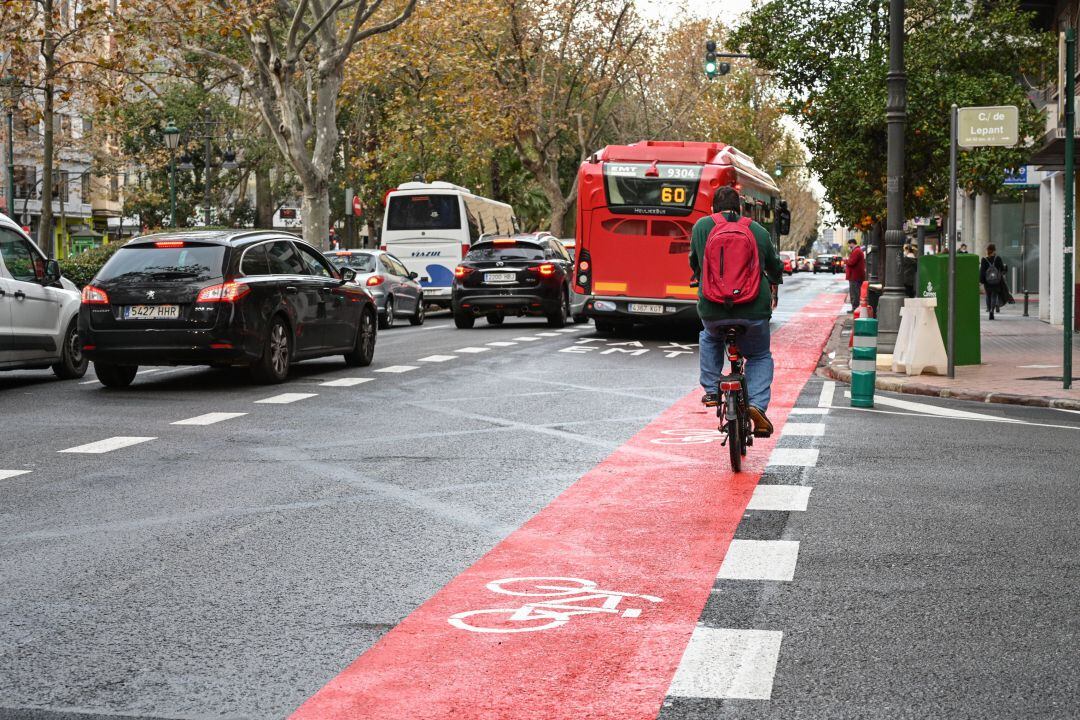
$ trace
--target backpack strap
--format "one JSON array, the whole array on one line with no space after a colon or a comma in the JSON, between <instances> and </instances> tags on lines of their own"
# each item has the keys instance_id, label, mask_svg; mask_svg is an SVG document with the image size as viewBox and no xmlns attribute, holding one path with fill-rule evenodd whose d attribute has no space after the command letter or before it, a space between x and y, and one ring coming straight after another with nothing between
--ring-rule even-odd
<instances>
[{"instance_id":1,"label":"backpack strap","mask_svg":"<svg viewBox=\"0 0 1080 720\"><path fill-rule=\"evenodd\" d=\"M737 222L737 224L745 228L749 228L752 222L752 218L745 216L741 216Z\"/></svg>"}]
</instances>

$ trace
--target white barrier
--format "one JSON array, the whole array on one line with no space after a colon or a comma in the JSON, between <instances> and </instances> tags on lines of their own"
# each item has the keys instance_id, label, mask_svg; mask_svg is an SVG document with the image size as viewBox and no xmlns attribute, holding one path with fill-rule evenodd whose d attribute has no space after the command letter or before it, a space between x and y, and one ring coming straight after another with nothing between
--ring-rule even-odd
<instances>
[{"instance_id":1,"label":"white barrier","mask_svg":"<svg viewBox=\"0 0 1080 720\"><path fill-rule=\"evenodd\" d=\"M901 312L901 322L894 349L892 368L893 372L903 372L909 375L918 375L928 371L943 375L947 373L947 355L938 326L934 310L937 304L936 297L907 298Z\"/></svg>"}]
</instances>

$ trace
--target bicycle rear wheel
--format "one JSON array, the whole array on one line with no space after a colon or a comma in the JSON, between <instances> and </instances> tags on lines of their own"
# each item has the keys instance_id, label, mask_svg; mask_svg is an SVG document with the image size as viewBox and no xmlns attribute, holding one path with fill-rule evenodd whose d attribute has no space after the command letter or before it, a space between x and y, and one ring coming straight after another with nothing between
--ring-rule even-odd
<instances>
[{"instance_id":1,"label":"bicycle rear wheel","mask_svg":"<svg viewBox=\"0 0 1080 720\"><path fill-rule=\"evenodd\" d=\"M728 447L732 471L737 472L741 471L742 457L744 453L743 448L743 444L742 429L738 417L733 417L727 420Z\"/></svg>"}]
</instances>

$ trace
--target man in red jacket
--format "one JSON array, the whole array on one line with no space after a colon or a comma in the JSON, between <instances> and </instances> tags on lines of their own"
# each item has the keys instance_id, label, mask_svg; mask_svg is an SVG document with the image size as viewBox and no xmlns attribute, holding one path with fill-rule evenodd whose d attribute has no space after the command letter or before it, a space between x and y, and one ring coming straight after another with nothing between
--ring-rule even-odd
<instances>
[{"instance_id":1,"label":"man in red jacket","mask_svg":"<svg viewBox=\"0 0 1080 720\"><path fill-rule=\"evenodd\" d=\"M855 239L848 239L849 254L845 261L845 276L849 283L849 290L851 306L850 313L858 306L860 297L862 283L866 280L866 261L864 252L856 243Z\"/></svg>"}]
</instances>

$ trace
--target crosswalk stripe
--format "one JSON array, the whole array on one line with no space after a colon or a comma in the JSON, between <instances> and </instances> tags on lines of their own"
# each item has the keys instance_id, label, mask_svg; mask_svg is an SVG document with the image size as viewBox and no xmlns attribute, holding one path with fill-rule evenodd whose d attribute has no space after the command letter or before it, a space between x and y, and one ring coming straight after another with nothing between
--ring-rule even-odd
<instances>
[{"instance_id":1,"label":"crosswalk stripe","mask_svg":"<svg viewBox=\"0 0 1080 720\"><path fill-rule=\"evenodd\" d=\"M832 403L835 392L836 383L833 381L825 381L823 384L819 399L818 406L824 408L828 408L832 406Z\"/></svg>"},{"instance_id":2,"label":"crosswalk stripe","mask_svg":"<svg viewBox=\"0 0 1080 720\"><path fill-rule=\"evenodd\" d=\"M286 404L317 396L317 393L286 393L274 396L255 401L256 404Z\"/></svg>"},{"instance_id":3,"label":"crosswalk stripe","mask_svg":"<svg viewBox=\"0 0 1080 720\"><path fill-rule=\"evenodd\" d=\"M784 540L749 540L733 539L726 554L718 575L719 579L789 581L793 579L799 551L799 542Z\"/></svg>"},{"instance_id":4,"label":"crosswalk stripe","mask_svg":"<svg viewBox=\"0 0 1080 720\"><path fill-rule=\"evenodd\" d=\"M818 407L816 408L792 408L788 413L792 415L827 415L830 408Z\"/></svg>"},{"instance_id":5,"label":"crosswalk stripe","mask_svg":"<svg viewBox=\"0 0 1080 720\"><path fill-rule=\"evenodd\" d=\"M749 699L766 700L770 699L783 633L779 631L696 627L677 669L668 694L672 696L719 699Z\"/></svg>"},{"instance_id":6,"label":"crosswalk stripe","mask_svg":"<svg viewBox=\"0 0 1080 720\"><path fill-rule=\"evenodd\" d=\"M58 451L62 453L99 454L110 452L122 448L127 447L157 439L156 437L122 436L118 436Z\"/></svg>"},{"instance_id":7,"label":"crosswalk stripe","mask_svg":"<svg viewBox=\"0 0 1080 720\"><path fill-rule=\"evenodd\" d=\"M823 423L809 423L787 422L783 427L782 432L782 436L798 436L821 437L825 434L825 427Z\"/></svg>"},{"instance_id":8,"label":"crosswalk stripe","mask_svg":"<svg viewBox=\"0 0 1080 720\"><path fill-rule=\"evenodd\" d=\"M0 469L0 480L2 480L18 476L29 473L31 471L25 470L4 470Z\"/></svg>"},{"instance_id":9,"label":"crosswalk stripe","mask_svg":"<svg viewBox=\"0 0 1080 720\"><path fill-rule=\"evenodd\" d=\"M190 418L170 423L176 425L204 426L247 415L247 413L241 412L212 412Z\"/></svg>"},{"instance_id":10,"label":"crosswalk stripe","mask_svg":"<svg viewBox=\"0 0 1080 720\"><path fill-rule=\"evenodd\" d=\"M553 332L540 332L542 333L537 333L537 337L558 337L557 333Z\"/></svg>"},{"instance_id":11,"label":"crosswalk stripe","mask_svg":"<svg viewBox=\"0 0 1080 720\"><path fill-rule=\"evenodd\" d=\"M452 352L459 353L463 353L474 354L479 353L486 352L490 350L490 348L484 347L468 347L464 348L460 348Z\"/></svg>"},{"instance_id":12,"label":"crosswalk stripe","mask_svg":"<svg viewBox=\"0 0 1080 720\"><path fill-rule=\"evenodd\" d=\"M775 448L771 453L768 465L773 466L794 466L813 467L817 465L819 454L819 450L815 448L806 449L794 448Z\"/></svg>"},{"instance_id":13,"label":"crosswalk stripe","mask_svg":"<svg viewBox=\"0 0 1080 720\"><path fill-rule=\"evenodd\" d=\"M807 486L783 485L760 485L756 486L747 508L749 510L799 512L807 510L810 493L812 488Z\"/></svg>"},{"instance_id":14,"label":"crosswalk stripe","mask_svg":"<svg viewBox=\"0 0 1080 720\"><path fill-rule=\"evenodd\" d=\"M486 345L494 347L506 347L513 346L517 344L516 342L506 341L495 341L493 342L486 343Z\"/></svg>"},{"instance_id":15,"label":"crosswalk stripe","mask_svg":"<svg viewBox=\"0 0 1080 720\"><path fill-rule=\"evenodd\" d=\"M531 342L540 340L540 338L535 336L523 336L519 337L512 338L517 341L527 342Z\"/></svg>"},{"instance_id":16,"label":"crosswalk stripe","mask_svg":"<svg viewBox=\"0 0 1080 720\"><path fill-rule=\"evenodd\" d=\"M341 378L321 383L320 386L329 387L351 387L372 381L375 378L348 377L350 378Z\"/></svg>"},{"instance_id":17,"label":"crosswalk stripe","mask_svg":"<svg viewBox=\"0 0 1080 720\"><path fill-rule=\"evenodd\" d=\"M459 356L453 355L433 355L418 359L419 362L432 362L437 363L446 362L457 358Z\"/></svg>"},{"instance_id":18,"label":"crosswalk stripe","mask_svg":"<svg viewBox=\"0 0 1080 720\"><path fill-rule=\"evenodd\" d=\"M397 374L408 372L419 368L418 366L400 365L394 365L378 369L373 372Z\"/></svg>"}]
</instances>

